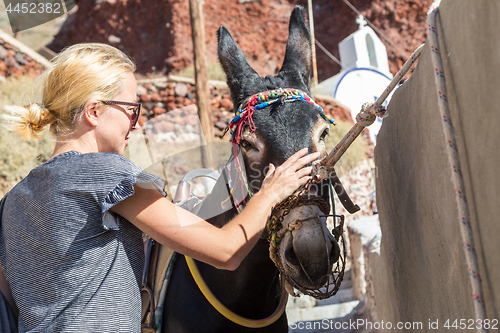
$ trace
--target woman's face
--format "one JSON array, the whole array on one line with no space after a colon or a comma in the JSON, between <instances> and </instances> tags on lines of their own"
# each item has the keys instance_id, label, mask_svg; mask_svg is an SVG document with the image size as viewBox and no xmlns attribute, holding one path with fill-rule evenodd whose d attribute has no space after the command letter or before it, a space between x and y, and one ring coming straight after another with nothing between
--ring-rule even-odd
<instances>
[{"instance_id":1,"label":"woman's face","mask_svg":"<svg viewBox=\"0 0 500 333\"><path fill-rule=\"evenodd\" d=\"M96 138L99 152L115 152L123 156L125 147L128 145L127 139L128 140L131 129L131 116L133 107L129 106L112 104L114 105L103 105L103 111L99 118L99 125L96 134ZM112 99L115 101L126 102L136 102L137 98L136 92L137 88L137 82L132 72L129 72L123 81L123 91Z\"/></svg>"}]
</instances>

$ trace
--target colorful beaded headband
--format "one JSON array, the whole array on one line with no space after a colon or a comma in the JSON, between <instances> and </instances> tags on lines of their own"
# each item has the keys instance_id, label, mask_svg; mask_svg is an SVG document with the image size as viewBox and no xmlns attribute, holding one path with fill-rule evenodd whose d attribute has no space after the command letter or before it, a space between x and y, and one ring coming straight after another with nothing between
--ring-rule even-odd
<instances>
[{"instance_id":1,"label":"colorful beaded headband","mask_svg":"<svg viewBox=\"0 0 500 333\"><path fill-rule=\"evenodd\" d=\"M250 96L241 103L235 116L230 123L227 129L231 129L231 142L239 144L242 132L243 126L248 119L251 132L255 131L255 125L252 119L252 115L254 111L264 108L272 104L299 101L305 101L317 107L323 112L323 108L320 106L304 92L298 89L286 88L280 88L274 90L263 92ZM330 116L326 115L331 124L335 124L334 120Z\"/></svg>"}]
</instances>

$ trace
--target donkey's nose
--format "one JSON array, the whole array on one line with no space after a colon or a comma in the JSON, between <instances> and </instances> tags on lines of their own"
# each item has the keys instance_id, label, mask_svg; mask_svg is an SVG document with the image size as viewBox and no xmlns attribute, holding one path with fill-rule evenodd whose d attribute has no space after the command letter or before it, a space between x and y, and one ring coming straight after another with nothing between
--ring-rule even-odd
<instances>
[{"instance_id":1,"label":"donkey's nose","mask_svg":"<svg viewBox=\"0 0 500 333\"><path fill-rule=\"evenodd\" d=\"M293 266L299 266L300 264L299 260L294 250L292 243L290 243L285 250L285 258L287 262Z\"/></svg>"},{"instance_id":2,"label":"donkey's nose","mask_svg":"<svg viewBox=\"0 0 500 333\"><path fill-rule=\"evenodd\" d=\"M332 264L338 261L340 257L340 248L336 240L334 239L332 240L331 241L332 247L331 247L329 255L330 255L330 263Z\"/></svg>"},{"instance_id":3,"label":"donkey's nose","mask_svg":"<svg viewBox=\"0 0 500 333\"><path fill-rule=\"evenodd\" d=\"M307 193L310 196L318 196L319 192L319 184L315 182L312 182L309 186Z\"/></svg>"}]
</instances>

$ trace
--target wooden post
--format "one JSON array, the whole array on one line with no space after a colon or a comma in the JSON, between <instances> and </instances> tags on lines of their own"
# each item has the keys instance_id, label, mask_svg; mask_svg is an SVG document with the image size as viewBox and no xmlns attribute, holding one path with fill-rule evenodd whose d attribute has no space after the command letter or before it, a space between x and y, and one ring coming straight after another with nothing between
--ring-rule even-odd
<instances>
[{"instance_id":1,"label":"wooden post","mask_svg":"<svg viewBox=\"0 0 500 333\"><path fill-rule=\"evenodd\" d=\"M313 81L312 83L313 87L317 86L318 84L318 80L317 67L316 58L315 41L314 26L313 13L312 0L308 0L309 26L310 24L311 45L312 67L313 65Z\"/></svg>"},{"instance_id":2,"label":"wooden post","mask_svg":"<svg viewBox=\"0 0 500 333\"><path fill-rule=\"evenodd\" d=\"M208 83L208 77L206 59L205 37L203 11L203 0L189 0L192 32L194 54L195 70L195 78L196 96L198 111L202 130L205 135L207 146L206 150L201 147L202 159L203 167L211 167L215 170L211 152L210 141L212 143L213 135L210 106L210 93Z\"/></svg>"}]
</instances>

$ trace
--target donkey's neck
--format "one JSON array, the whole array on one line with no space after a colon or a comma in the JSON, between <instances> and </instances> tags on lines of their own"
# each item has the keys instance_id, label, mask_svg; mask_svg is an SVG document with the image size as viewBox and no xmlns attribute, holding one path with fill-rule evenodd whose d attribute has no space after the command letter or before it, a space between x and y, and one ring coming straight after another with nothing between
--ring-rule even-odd
<instances>
[{"instance_id":1,"label":"donkey's neck","mask_svg":"<svg viewBox=\"0 0 500 333\"><path fill-rule=\"evenodd\" d=\"M256 245L242 262L238 268L234 271L219 270L209 265L205 264L199 265L200 271L207 284L215 296L225 305L234 312L245 317L256 319L262 319L272 314L278 305L280 298L280 281L278 271L269 257L268 244L266 240L259 240Z\"/></svg>"},{"instance_id":2,"label":"donkey's neck","mask_svg":"<svg viewBox=\"0 0 500 333\"><path fill-rule=\"evenodd\" d=\"M234 311L244 311L240 314L261 312L266 316L270 315L279 301L280 291L279 273L274 264L269 257L269 242L265 239L261 238L235 271L219 270L209 265L199 264L200 271L213 293L227 306L233 305ZM204 201L198 214L215 226L222 227L239 214L233 206L229 209L222 207L221 202L227 202L229 195L228 189L225 179L221 176L211 192ZM263 304L271 304L269 310L266 305L262 310ZM240 302L243 298L246 302Z\"/></svg>"}]
</instances>

